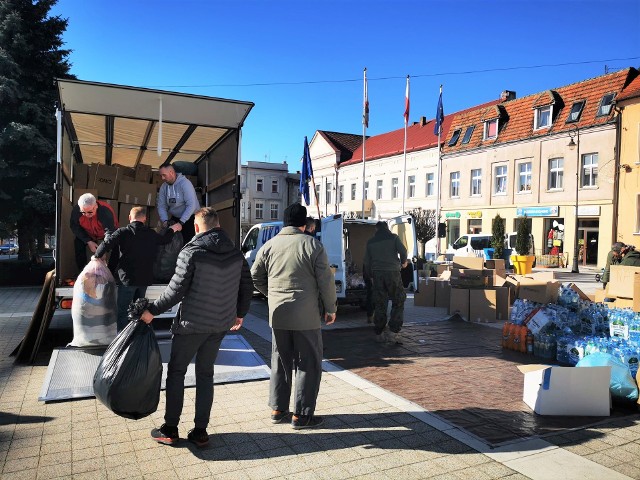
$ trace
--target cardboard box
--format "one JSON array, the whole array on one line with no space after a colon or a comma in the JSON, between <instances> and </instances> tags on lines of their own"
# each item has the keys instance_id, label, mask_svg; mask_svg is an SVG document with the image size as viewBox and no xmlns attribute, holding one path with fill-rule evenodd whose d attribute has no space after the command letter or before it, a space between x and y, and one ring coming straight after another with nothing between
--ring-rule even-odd
<instances>
[{"instance_id":1,"label":"cardboard box","mask_svg":"<svg viewBox=\"0 0 640 480\"><path fill-rule=\"evenodd\" d=\"M469 269L482 270L484 267L484 259L479 257L473 257L453 256L453 268L464 269Z\"/></svg>"},{"instance_id":2,"label":"cardboard box","mask_svg":"<svg viewBox=\"0 0 640 480\"><path fill-rule=\"evenodd\" d=\"M558 292L560 284L554 280L553 272L540 272L533 274L524 276L520 275L511 276L518 281L517 294L517 298L526 299L535 302L544 304L557 302Z\"/></svg>"},{"instance_id":3,"label":"cardboard box","mask_svg":"<svg viewBox=\"0 0 640 480\"><path fill-rule=\"evenodd\" d=\"M77 163L75 163L73 167L74 171L73 176L73 182L74 188L86 189L88 184L89 172L89 165Z\"/></svg>"},{"instance_id":4,"label":"cardboard box","mask_svg":"<svg viewBox=\"0 0 640 480\"><path fill-rule=\"evenodd\" d=\"M491 259L485 261L485 268L499 270L506 270L505 261L504 259Z\"/></svg>"},{"instance_id":5,"label":"cardboard box","mask_svg":"<svg viewBox=\"0 0 640 480\"><path fill-rule=\"evenodd\" d=\"M446 271L450 271L451 269L451 265L449 264L437 264L436 267L437 276L441 276L442 273Z\"/></svg>"},{"instance_id":6,"label":"cardboard box","mask_svg":"<svg viewBox=\"0 0 640 480\"><path fill-rule=\"evenodd\" d=\"M539 333L541 329L549 323L551 319L542 308L536 308L529 313L523 322L531 332L535 335Z\"/></svg>"},{"instance_id":7,"label":"cardboard box","mask_svg":"<svg viewBox=\"0 0 640 480\"><path fill-rule=\"evenodd\" d=\"M88 188L97 189L99 197L114 199L118 199L118 187L122 176L122 172L118 167L99 164L92 164L89 170Z\"/></svg>"},{"instance_id":8,"label":"cardboard box","mask_svg":"<svg viewBox=\"0 0 640 480\"><path fill-rule=\"evenodd\" d=\"M414 305L417 306L430 307L434 307L435 303L435 281L430 281L426 278L422 277L418 279L418 290L414 294Z\"/></svg>"},{"instance_id":9,"label":"cardboard box","mask_svg":"<svg viewBox=\"0 0 640 480\"><path fill-rule=\"evenodd\" d=\"M484 288L487 284L487 277L484 276L484 270L455 268L455 266L451 271L450 283L452 287L467 287Z\"/></svg>"},{"instance_id":10,"label":"cardboard box","mask_svg":"<svg viewBox=\"0 0 640 480\"><path fill-rule=\"evenodd\" d=\"M469 289L461 288L452 288L450 292L450 296L449 313L451 315L457 314L466 321L469 321Z\"/></svg>"},{"instance_id":11,"label":"cardboard box","mask_svg":"<svg viewBox=\"0 0 640 480\"><path fill-rule=\"evenodd\" d=\"M118 168L122 177L126 177L135 178L135 168L123 165L116 163L112 164L112 166Z\"/></svg>"},{"instance_id":12,"label":"cardboard box","mask_svg":"<svg viewBox=\"0 0 640 480\"><path fill-rule=\"evenodd\" d=\"M611 367L564 367L544 365L525 365L517 367L524 375L523 401L536 413L540 415L587 416L610 416L610 399L609 386L611 375Z\"/></svg>"},{"instance_id":13,"label":"cardboard box","mask_svg":"<svg viewBox=\"0 0 640 480\"><path fill-rule=\"evenodd\" d=\"M509 320L509 289L504 287L493 289L469 289L469 321L473 322L484 323L500 321L504 322Z\"/></svg>"},{"instance_id":14,"label":"cardboard box","mask_svg":"<svg viewBox=\"0 0 640 480\"><path fill-rule=\"evenodd\" d=\"M159 190L161 186L164 182L161 177L160 173L158 171L154 171L152 174L151 182L150 183L156 186L156 189Z\"/></svg>"},{"instance_id":15,"label":"cardboard box","mask_svg":"<svg viewBox=\"0 0 640 480\"><path fill-rule=\"evenodd\" d=\"M134 181L146 183L150 183L152 178L152 167L149 165L140 164L135 167Z\"/></svg>"},{"instance_id":16,"label":"cardboard box","mask_svg":"<svg viewBox=\"0 0 640 480\"><path fill-rule=\"evenodd\" d=\"M148 213L147 217L148 221L148 225L152 228L156 228L157 227L159 222L160 222L160 218L158 213L158 209L155 207L148 207Z\"/></svg>"},{"instance_id":17,"label":"cardboard box","mask_svg":"<svg viewBox=\"0 0 640 480\"><path fill-rule=\"evenodd\" d=\"M616 265L611 265L610 272L610 280L607 286L609 296L613 297L632 298L640 297L640 276L636 275L640 272L640 267L636 267Z\"/></svg>"},{"instance_id":18,"label":"cardboard box","mask_svg":"<svg viewBox=\"0 0 640 480\"><path fill-rule=\"evenodd\" d=\"M155 186L147 183L123 181L120 184L118 199L120 202L140 205L143 206L155 206L156 204L157 194Z\"/></svg>"},{"instance_id":19,"label":"cardboard box","mask_svg":"<svg viewBox=\"0 0 640 480\"><path fill-rule=\"evenodd\" d=\"M591 298L587 295L574 283L568 283L567 286L568 287L575 291L578 295L580 299L587 301L591 301Z\"/></svg>"},{"instance_id":20,"label":"cardboard box","mask_svg":"<svg viewBox=\"0 0 640 480\"><path fill-rule=\"evenodd\" d=\"M98 198L98 190L96 189L92 189L74 188L73 191L72 205L74 206L77 205L78 200L80 196L86 193L91 193L94 197Z\"/></svg>"},{"instance_id":21,"label":"cardboard box","mask_svg":"<svg viewBox=\"0 0 640 480\"><path fill-rule=\"evenodd\" d=\"M433 279L434 283L435 295L435 307L448 309L450 305L450 299L451 287L449 282L450 281L438 278Z\"/></svg>"}]
</instances>

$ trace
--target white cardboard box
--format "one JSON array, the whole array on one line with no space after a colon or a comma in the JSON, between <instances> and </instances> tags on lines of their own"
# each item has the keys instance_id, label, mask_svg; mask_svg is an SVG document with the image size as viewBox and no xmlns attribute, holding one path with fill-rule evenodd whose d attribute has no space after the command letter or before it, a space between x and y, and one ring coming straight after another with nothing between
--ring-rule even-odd
<instances>
[{"instance_id":1,"label":"white cardboard box","mask_svg":"<svg viewBox=\"0 0 640 480\"><path fill-rule=\"evenodd\" d=\"M609 416L611 403L610 396L610 389L611 367L564 367L544 365L523 365L518 368L524 375L523 401L536 413L542 415L583 416Z\"/></svg>"}]
</instances>

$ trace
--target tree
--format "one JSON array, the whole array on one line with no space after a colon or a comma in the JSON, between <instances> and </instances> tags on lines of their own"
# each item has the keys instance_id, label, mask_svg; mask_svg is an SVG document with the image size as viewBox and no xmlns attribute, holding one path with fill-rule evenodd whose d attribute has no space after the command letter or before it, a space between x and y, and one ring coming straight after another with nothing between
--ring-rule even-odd
<instances>
[{"instance_id":1,"label":"tree","mask_svg":"<svg viewBox=\"0 0 640 480\"><path fill-rule=\"evenodd\" d=\"M419 207L408 212L413 218L415 225L416 234L418 241L425 244L430 240L436 236L436 227L435 210L425 210Z\"/></svg>"},{"instance_id":2,"label":"tree","mask_svg":"<svg viewBox=\"0 0 640 480\"><path fill-rule=\"evenodd\" d=\"M43 249L44 229L54 225L55 197L53 187L55 179L56 125L54 114L56 95L55 78L69 78L69 50L62 49L62 36L67 26L67 20L57 16L49 16L50 9L58 0L0 0L0 172L0 198L3 207L0 216L0 231L18 232L19 259L28 260L36 253L36 239L40 239L38 248Z\"/></svg>"},{"instance_id":3,"label":"tree","mask_svg":"<svg viewBox=\"0 0 640 480\"><path fill-rule=\"evenodd\" d=\"M505 220L498 214L492 221L492 234L491 245L494 250L493 259L502 259L504 254L505 226Z\"/></svg>"},{"instance_id":4,"label":"tree","mask_svg":"<svg viewBox=\"0 0 640 480\"><path fill-rule=\"evenodd\" d=\"M530 224L526 216L520 220L517 229L516 239L516 243L515 247L518 255L530 255L531 239L531 231Z\"/></svg>"}]
</instances>

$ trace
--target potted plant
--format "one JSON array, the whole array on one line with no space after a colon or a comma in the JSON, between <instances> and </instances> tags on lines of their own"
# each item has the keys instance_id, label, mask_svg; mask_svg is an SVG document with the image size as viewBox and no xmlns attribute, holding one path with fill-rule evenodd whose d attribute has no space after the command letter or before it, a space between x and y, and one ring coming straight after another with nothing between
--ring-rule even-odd
<instances>
[{"instance_id":1,"label":"potted plant","mask_svg":"<svg viewBox=\"0 0 640 480\"><path fill-rule=\"evenodd\" d=\"M527 274L531 273L532 267L536 256L531 254L531 231L529 223L526 216L518 223L515 248L517 255L511 256L511 259L517 274Z\"/></svg>"},{"instance_id":2,"label":"potted plant","mask_svg":"<svg viewBox=\"0 0 640 480\"><path fill-rule=\"evenodd\" d=\"M493 259L503 259L504 251L505 225L505 220L498 214L492 221L492 233L491 246L493 249Z\"/></svg>"}]
</instances>

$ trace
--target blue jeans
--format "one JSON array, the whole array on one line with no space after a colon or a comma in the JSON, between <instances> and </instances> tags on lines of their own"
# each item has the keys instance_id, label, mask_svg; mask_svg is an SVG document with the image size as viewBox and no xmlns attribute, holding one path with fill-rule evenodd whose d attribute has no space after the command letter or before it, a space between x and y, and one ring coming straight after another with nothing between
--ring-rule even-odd
<instances>
[{"instance_id":1,"label":"blue jeans","mask_svg":"<svg viewBox=\"0 0 640 480\"><path fill-rule=\"evenodd\" d=\"M131 302L144 297L148 286L132 286L118 285L117 302L118 313L117 320L117 331L120 332L129 323L128 314L128 308Z\"/></svg>"}]
</instances>

